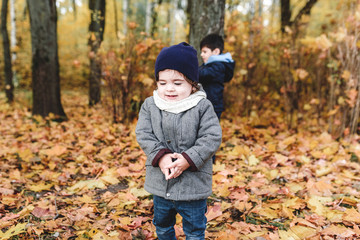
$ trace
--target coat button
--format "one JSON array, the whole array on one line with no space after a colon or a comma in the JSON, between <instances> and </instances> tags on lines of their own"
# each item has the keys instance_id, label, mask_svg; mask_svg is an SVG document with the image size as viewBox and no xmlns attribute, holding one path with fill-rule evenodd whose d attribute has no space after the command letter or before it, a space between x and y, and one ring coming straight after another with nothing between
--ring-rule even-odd
<instances>
[{"instance_id":1,"label":"coat button","mask_svg":"<svg viewBox=\"0 0 360 240\"><path fill-rule=\"evenodd\" d=\"M170 193L166 193L166 196L169 197L170 197L171 194Z\"/></svg>"}]
</instances>

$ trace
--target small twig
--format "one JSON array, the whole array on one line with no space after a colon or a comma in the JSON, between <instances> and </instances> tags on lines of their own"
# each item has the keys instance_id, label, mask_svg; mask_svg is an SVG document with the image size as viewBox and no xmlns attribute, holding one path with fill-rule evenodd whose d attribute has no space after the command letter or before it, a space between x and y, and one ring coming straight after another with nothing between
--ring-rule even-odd
<instances>
[{"instance_id":1,"label":"small twig","mask_svg":"<svg viewBox=\"0 0 360 240\"><path fill-rule=\"evenodd\" d=\"M338 204L337 203L338 208L342 202L343 202L344 198L343 196L342 198Z\"/></svg>"},{"instance_id":2,"label":"small twig","mask_svg":"<svg viewBox=\"0 0 360 240\"><path fill-rule=\"evenodd\" d=\"M53 218L53 220L57 219L59 217L57 203L56 197L57 199L57 194L56 192L54 201L55 205L55 212L56 214Z\"/></svg>"}]
</instances>

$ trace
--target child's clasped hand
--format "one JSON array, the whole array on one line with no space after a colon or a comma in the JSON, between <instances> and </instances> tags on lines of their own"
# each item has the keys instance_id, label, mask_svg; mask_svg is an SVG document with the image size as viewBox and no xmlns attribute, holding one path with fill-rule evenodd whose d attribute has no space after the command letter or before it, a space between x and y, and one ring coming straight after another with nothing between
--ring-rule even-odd
<instances>
[{"instance_id":1,"label":"child's clasped hand","mask_svg":"<svg viewBox=\"0 0 360 240\"><path fill-rule=\"evenodd\" d=\"M167 180L179 177L190 165L187 161L183 156L182 154L176 153L172 153L170 154L166 154L161 158L159 162L159 166L161 170L165 176L166 181Z\"/></svg>"}]
</instances>

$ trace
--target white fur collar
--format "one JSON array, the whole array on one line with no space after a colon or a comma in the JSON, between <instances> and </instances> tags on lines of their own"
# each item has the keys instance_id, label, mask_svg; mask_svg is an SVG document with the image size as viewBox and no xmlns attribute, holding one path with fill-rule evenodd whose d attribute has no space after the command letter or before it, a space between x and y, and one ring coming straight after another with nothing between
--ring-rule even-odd
<instances>
[{"instance_id":1,"label":"white fur collar","mask_svg":"<svg viewBox=\"0 0 360 240\"><path fill-rule=\"evenodd\" d=\"M156 106L161 110L177 114L185 111L197 105L202 99L206 98L206 94L204 91L200 90L192 94L188 97L182 100L174 102L168 102L158 96L157 90L154 90L153 95Z\"/></svg>"}]
</instances>

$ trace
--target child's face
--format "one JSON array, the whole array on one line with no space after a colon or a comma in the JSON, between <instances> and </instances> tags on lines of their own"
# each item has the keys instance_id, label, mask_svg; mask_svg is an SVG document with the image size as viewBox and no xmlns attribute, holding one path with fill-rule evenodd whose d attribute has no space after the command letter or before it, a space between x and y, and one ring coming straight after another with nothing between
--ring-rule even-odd
<instances>
[{"instance_id":1,"label":"child's face","mask_svg":"<svg viewBox=\"0 0 360 240\"><path fill-rule=\"evenodd\" d=\"M165 69L167 70L160 71L159 74L159 80L157 81L157 85L158 89L157 89L159 97L166 101L173 102L179 101L188 97L191 93L193 88L190 83L186 80L182 74L175 70Z\"/></svg>"},{"instance_id":2,"label":"child's face","mask_svg":"<svg viewBox=\"0 0 360 240\"><path fill-rule=\"evenodd\" d=\"M218 55L220 54L220 50L217 48L213 50L211 50L211 49L207 47L203 47L201 50L201 56L203 60L204 63L206 64L210 56L214 55Z\"/></svg>"}]
</instances>

